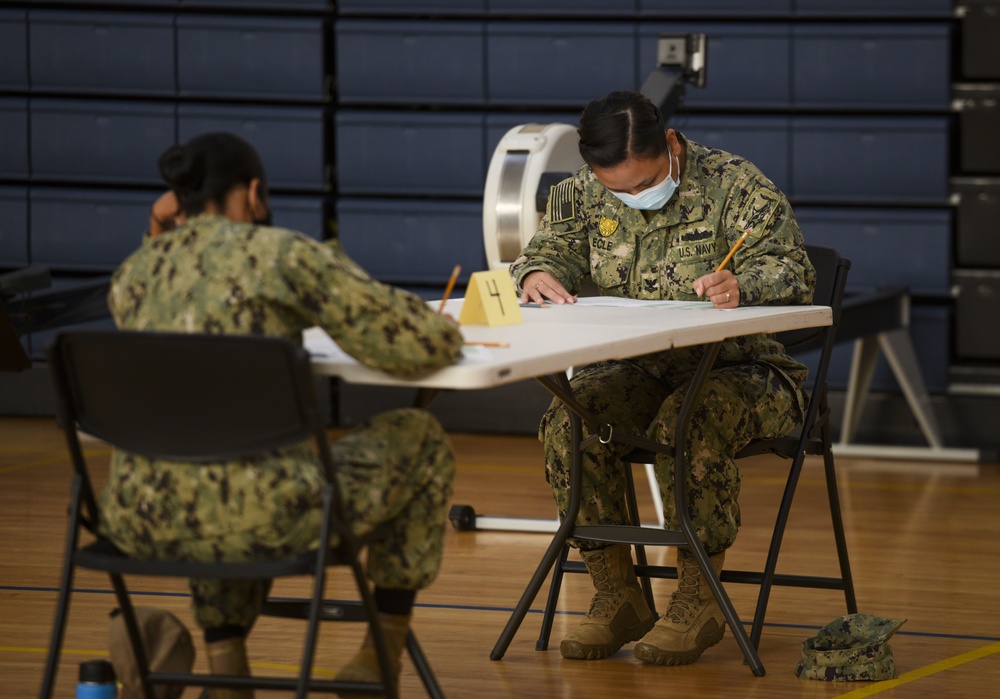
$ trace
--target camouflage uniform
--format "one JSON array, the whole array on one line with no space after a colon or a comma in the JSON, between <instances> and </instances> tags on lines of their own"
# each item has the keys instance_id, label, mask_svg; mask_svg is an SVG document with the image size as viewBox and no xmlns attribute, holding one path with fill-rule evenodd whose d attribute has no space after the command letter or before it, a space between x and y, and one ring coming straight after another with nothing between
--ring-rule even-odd
<instances>
[{"instance_id":1,"label":"camouflage uniform","mask_svg":"<svg viewBox=\"0 0 1000 699\"><path fill-rule=\"evenodd\" d=\"M644 299L696 300L693 281L715 270L737 239L749 228L750 234L729 264L740 284L740 305L809 304L816 274L805 253L802 237L787 199L755 166L741 158L691 142L677 134L688 155L678 191L661 211L645 212L629 208L604 187L587 166L551 189L548 209L536 234L510 269L519 288L526 274L540 269L552 273L574 294L590 278L603 295ZM804 399L801 388L807 369L785 354L783 347L770 336L756 335L724 341L692 420L686 452L690 461L688 508L708 554L720 553L733 544L739 525L740 473L733 454L753 439L783 435L801 421ZM704 348L697 346L583 367L572 379L574 391L581 403L608 423L668 444L673 442L677 413ZM619 456L627 449L619 444L595 444L584 450L584 480L578 524L625 523L623 482ZM568 411L555 400L542 419L539 435L545 444L547 476L561 514L567 508L571 446ZM678 529L673 498L673 458L661 455L655 463L668 526ZM574 541L584 549L596 547L593 543Z\"/></svg>"},{"instance_id":2,"label":"camouflage uniform","mask_svg":"<svg viewBox=\"0 0 1000 699\"><path fill-rule=\"evenodd\" d=\"M454 362L461 348L462 337L454 324L432 312L420 298L374 281L333 243L322 244L295 232L234 222L219 216L201 215L176 231L148 240L115 272L108 302L118 327L130 330L279 335L301 342L301 330L318 324L358 361L398 376L413 376ZM114 452L109 480L102 495L103 531L125 551L137 555L200 560L247 560L305 551L318 545L321 470L309 443L278 450L251 461L209 464L192 471L119 451ZM430 583L438 572L455 464L446 436L432 415L416 410L399 410L377 416L333 445L346 506L359 534L385 522L393 535L370 550L369 569L373 581L383 588L418 589ZM255 620L268 583L208 580L191 580L195 619L204 629L236 624L249 629Z\"/></svg>"}]
</instances>

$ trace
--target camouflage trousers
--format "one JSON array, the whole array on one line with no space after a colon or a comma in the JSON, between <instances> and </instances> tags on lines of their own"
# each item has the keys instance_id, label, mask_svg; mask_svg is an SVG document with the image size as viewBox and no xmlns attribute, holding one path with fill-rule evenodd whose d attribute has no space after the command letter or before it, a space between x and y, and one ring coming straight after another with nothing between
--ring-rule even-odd
<instances>
[{"instance_id":1,"label":"camouflage trousers","mask_svg":"<svg viewBox=\"0 0 1000 699\"><path fill-rule=\"evenodd\" d=\"M740 523L739 495L742 477L733 455L753 439L783 436L802 420L797 393L782 375L764 363L719 367L709 374L692 417L685 448L689 463L687 507L698 535L710 555L727 550L735 540ZM616 429L672 446L678 414L691 379L689 371L678 380L661 374L654 360L640 359L624 361L604 362L583 368L571 379L574 395L581 404ZM631 447L614 442L603 444L596 440L582 451L582 500L576 524L626 524L624 466L619 460ZM545 445L546 475L562 518L568 504L572 446L569 410L556 398L543 417L538 435ZM674 457L660 454L655 463L667 529L679 530L674 497ZM601 545L591 542L571 539L570 545L591 550ZM590 433L584 424L584 439Z\"/></svg>"},{"instance_id":2,"label":"camouflage trousers","mask_svg":"<svg viewBox=\"0 0 1000 699\"><path fill-rule=\"evenodd\" d=\"M454 458L447 436L435 418L424 410L404 409L383 413L360 425L331 446L347 516L357 534L364 534L381 525L388 529L388 537L369 547L367 565L373 583L381 588L417 590L429 585L439 572L455 469ZM153 557L216 561L237 561L276 558L317 548L321 516L318 492L303 495L298 502L287 502L283 512L264 513L254 511L256 519L284 520L279 532L274 526L198 538L185 538L183 545L151 542L139 536L128 542L126 531L108 532L123 550ZM270 587L270 581L190 580L193 617L203 630L228 626L252 627ZM298 465L299 469L316 469L314 457ZM300 508L289 522L288 511Z\"/></svg>"}]
</instances>

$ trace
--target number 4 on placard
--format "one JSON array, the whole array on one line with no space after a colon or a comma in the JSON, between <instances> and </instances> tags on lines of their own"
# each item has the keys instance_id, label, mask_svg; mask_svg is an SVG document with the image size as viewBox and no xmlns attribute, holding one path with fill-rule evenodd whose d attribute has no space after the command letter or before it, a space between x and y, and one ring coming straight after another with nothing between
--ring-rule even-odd
<instances>
[{"instance_id":1,"label":"number 4 on placard","mask_svg":"<svg viewBox=\"0 0 1000 699\"><path fill-rule=\"evenodd\" d=\"M465 298L459 318L460 324L497 326L515 324L523 322L519 301L510 275L505 269L473 273L468 284Z\"/></svg>"}]
</instances>

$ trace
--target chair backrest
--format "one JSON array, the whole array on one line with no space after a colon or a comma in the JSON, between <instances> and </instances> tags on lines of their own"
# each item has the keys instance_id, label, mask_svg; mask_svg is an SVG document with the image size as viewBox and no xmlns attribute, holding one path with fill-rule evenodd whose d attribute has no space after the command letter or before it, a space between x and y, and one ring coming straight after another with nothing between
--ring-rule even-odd
<instances>
[{"instance_id":1,"label":"chair backrest","mask_svg":"<svg viewBox=\"0 0 1000 699\"><path fill-rule=\"evenodd\" d=\"M195 462L234 459L310 438L322 421L315 404L308 354L286 339L271 337L102 331L62 332L50 353L50 358L62 395L77 425L85 432L128 451L154 458Z\"/></svg>"},{"instance_id":2,"label":"chair backrest","mask_svg":"<svg viewBox=\"0 0 1000 699\"><path fill-rule=\"evenodd\" d=\"M60 420L121 449L152 458L197 463L249 457L271 449L315 438L325 448L323 416L315 398L313 377L307 352L287 339L274 337L114 331L73 331L61 333L48 352L56 388ZM76 472L85 479L85 499L93 516L96 512L90 481L76 439L69 440ZM333 475L327 448L320 449L319 457L329 477Z\"/></svg>"},{"instance_id":3,"label":"chair backrest","mask_svg":"<svg viewBox=\"0 0 1000 699\"><path fill-rule=\"evenodd\" d=\"M813 304L830 306L833 313L833 327L835 336L835 328L839 325L847 277L851 263L847 258L841 257L837 251L831 248L806 245L807 254L816 271L816 284L813 297ZM784 332L776 335L777 339L782 342L786 349L798 354L823 347L825 338L830 334L827 327L818 327Z\"/></svg>"},{"instance_id":4,"label":"chair backrest","mask_svg":"<svg viewBox=\"0 0 1000 699\"><path fill-rule=\"evenodd\" d=\"M791 353L798 354L819 348L819 361L810 374L809 404L803 420L803 427L798 450L807 449L806 442L811 439L817 439L815 433L828 419L828 409L826 405L826 382L841 316L847 277L850 267L850 260L842 257L834 249L814 246L806 246L807 253L816 270L817 276L814 303L818 305L829 305L832 310L832 325L823 327L779 334L778 338Z\"/></svg>"}]
</instances>

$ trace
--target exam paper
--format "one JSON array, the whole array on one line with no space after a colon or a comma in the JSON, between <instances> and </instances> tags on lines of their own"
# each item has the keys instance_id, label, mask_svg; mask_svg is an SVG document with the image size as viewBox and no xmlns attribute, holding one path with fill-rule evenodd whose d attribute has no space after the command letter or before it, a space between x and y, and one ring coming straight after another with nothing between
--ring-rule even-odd
<instances>
[{"instance_id":1,"label":"exam paper","mask_svg":"<svg viewBox=\"0 0 1000 699\"><path fill-rule=\"evenodd\" d=\"M655 307L659 306L673 308L705 308L708 302L698 301L649 300L603 296L578 297L576 304L555 304L551 302L546 302L545 307L554 306L571 308L575 306L600 307ZM538 303L533 302L521 305L528 307L541 307Z\"/></svg>"},{"instance_id":2,"label":"exam paper","mask_svg":"<svg viewBox=\"0 0 1000 699\"><path fill-rule=\"evenodd\" d=\"M303 331L303 344L312 357L337 363L360 364L357 360L346 352L322 329L318 327L313 327ZM456 363L479 362L487 362L492 360L494 356L490 348L476 345L464 345L459 358Z\"/></svg>"}]
</instances>

